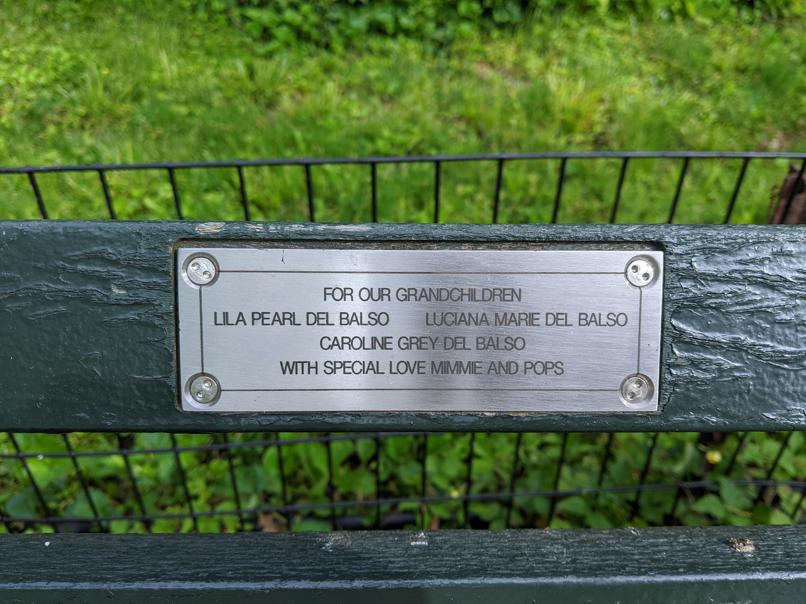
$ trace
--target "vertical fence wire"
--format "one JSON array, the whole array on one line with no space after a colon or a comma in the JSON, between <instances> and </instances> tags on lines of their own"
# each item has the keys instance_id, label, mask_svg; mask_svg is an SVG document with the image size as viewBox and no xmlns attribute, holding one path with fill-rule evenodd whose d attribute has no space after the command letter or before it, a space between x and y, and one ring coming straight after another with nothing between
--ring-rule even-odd
<instances>
[{"instance_id":1,"label":"vertical fence wire","mask_svg":"<svg viewBox=\"0 0 806 604\"><path fill-rule=\"evenodd\" d=\"M779 445L775 458L768 468L764 479L770 482L787 448L792 436L792 432L787 432ZM760 503L768 489L763 485L758 488L754 503Z\"/></svg>"},{"instance_id":2,"label":"vertical fence wire","mask_svg":"<svg viewBox=\"0 0 806 604\"><path fill-rule=\"evenodd\" d=\"M52 518L54 515L44 496L42 489L36 479L26 458L22 456L22 452L17 439L13 433L9 432L7 434L10 441L27 477L36 499L43 513L46 518ZM58 525L54 522L49 523L54 531L58 531Z\"/></svg>"},{"instance_id":3,"label":"vertical fence wire","mask_svg":"<svg viewBox=\"0 0 806 604\"><path fill-rule=\"evenodd\" d=\"M463 501L464 523L464 528L469 528L470 524L470 515L469 511L470 499L469 497L472 492L473 486L473 466L475 447L476 433L472 431L469 435L468 449L468 453L465 460L465 479L464 492L466 496Z\"/></svg>"},{"instance_id":4,"label":"vertical fence wire","mask_svg":"<svg viewBox=\"0 0 806 604\"><path fill-rule=\"evenodd\" d=\"M494 193L493 199L492 224L497 224L499 220L499 211L501 191L503 181L504 165L504 160L500 158L497 162L496 177Z\"/></svg>"},{"instance_id":5,"label":"vertical fence wire","mask_svg":"<svg viewBox=\"0 0 806 604\"><path fill-rule=\"evenodd\" d=\"M593 505L594 510L598 509L600 503L601 491L604 484L604 480L607 474L608 466L612 457L612 449L615 438L615 433L609 432L606 437L605 445L602 450L602 453L599 459L599 469L596 482L596 492Z\"/></svg>"},{"instance_id":6,"label":"vertical fence wire","mask_svg":"<svg viewBox=\"0 0 806 604\"><path fill-rule=\"evenodd\" d=\"M558 498L558 491L563 468L565 461L566 451L569 433L563 432L561 438L561 445L552 488L553 494L550 499L550 505L547 517L547 526L550 526L553 519L557 504Z\"/></svg>"},{"instance_id":7,"label":"vertical fence wire","mask_svg":"<svg viewBox=\"0 0 806 604\"><path fill-rule=\"evenodd\" d=\"M371 222L376 223L378 222L378 193L377 188L378 184L377 173L377 163L373 161L370 165L371 205Z\"/></svg>"},{"instance_id":8,"label":"vertical fence wire","mask_svg":"<svg viewBox=\"0 0 806 604\"><path fill-rule=\"evenodd\" d=\"M629 158L625 156L622 160L614 198L609 219L609 224L615 224L617 220L617 215L621 199L622 191L626 176L629 162Z\"/></svg>"},{"instance_id":9,"label":"vertical fence wire","mask_svg":"<svg viewBox=\"0 0 806 604\"><path fill-rule=\"evenodd\" d=\"M48 219L49 217L47 209L39 187L39 185L35 175L32 171L27 173L30 186L33 192L37 205L40 216L43 219Z\"/></svg>"},{"instance_id":10,"label":"vertical fence wire","mask_svg":"<svg viewBox=\"0 0 806 604\"><path fill-rule=\"evenodd\" d=\"M80 466L74 450L67 434L62 433L61 437L66 450L69 454L71 463L78 479L83 494L92 513L94 521L99 532L107 532L108 528L100 519L100 514L91 493L89 485L83 471Z\"/></svg>"},{"instance_id":11,"label":"vertical fence wire","mask_svg":"<svg viewBox=\"0 0 806 604\"><path fill-rule=\"evenodd\" d=\"M229 440L227 433L222 433L219 438L224 447L221 451L225 458L230 479L232 493L241 532L246 530L246 523L243 511L243 507L240 495L240 489L238 483L237 475Z\"/></svg>"},{"instance_id":12,"label":"vertical fence wire","mask_svg":"<svg viewBox=\"0 0 806 604\"><path fill-rule=\"evenodd\" d=\"M3 525L7 533L11 533L16 532L12 522L11 517L5 510L3 506L0 506L0 517L2 520Z\"/></svg>"},{"instance_id":13,"label":"vertical fence wire","mask_svg":"<svg viewBox=\"0 0 806 604\"><path fill-rule=\"evenodd\" d=\"M307 163L304 166L304 171L308 212L308 218L310 222L316 222L314 192L311 165Z\"/></svg>"},{"instance_id":14,"label":"vertical fence wire","mask_svg":"<svg viewBox=\"0 0 806 604\"><path fill-rule=\"evenodd\" d=\"M375 447L374 454L374 471L375 503L375 518L374 527L379 528L381 524L381 506L380 502L383 496L383 493L381 481L381 468L382 446L382 442L380 434L376 433L374 437L374 443Z\"/></svg>"},{"instance_id":15,"label":"vertical fence wire","mask_svg":"<svg viewBox=\"0 0 806 604\"><path fill-rule=\"evenodd\" d=\"M131 488L140 513L140 521L148 533L152 533L152 521L147 511L130 459L128 448L124 443L124 436L121 434L116 434L119 452L122 457ZM128 436L133 442L134 436Z\"/></svg>"},{"instance_id":16,"label":"vertical fence wire","mask_svg":"<svg viewBox=\"0 0 806 604\"><path fill-rule=\"evenodd\" d=\"M631 522L640 513L641 498L643 491L642 486L646 484L654 453L657 445L659 432L652 434L643 465L638 483L639 488L636 490L635 495L630 505L630 513L629 518Z\"/></svg>"},{"instance_id":17,"label":"vertical fence wire","mask_svg":"<svg viewBox=\"0 0 806 604\"><path fill-rule=\"evenodd\" d=\"M240 165L236 166L239 186L240 199L243 215L245 221L251 221L251 216L249 199L247 191L247 186L243 168L243 166Z\"/></svg>"},{"instance_id":18,"label":"vertical fence wire","mask_svg":"<svg viewBox=\"0 0 806 604\"><path fill-rule=\"evenodd\" d=\"M330 510L330 518L331 530L337 530L337 521L335 503L335 491L332 446L329 433L325 433L325 444L326 452L327 478L326 491L326 495L330 503L329 512Z\"/></svg>"},{"instance_id":19,"label":"vertical fence wire","mask_svg":"<svg viewBox=\"0 0 806 604\"><path fill-rule=\"evenodd\" d=\"M509 483L507 491L509 494L506 501L506 507L505 528L511 528L512 524L512 516L514 500L515 486L518 474L520 470L520 456L523 434L519 432L515 437Z\"/></svg>"},{"instance_id":20,"label":"vertical fence wire","mask_svg":"<svg viewBox=\"0 0 806 604\"><path fill-rule=\"evenodd\" d=\"M552 224L556 224L558 220L562 197L566 173L567 158L563 157L560 161L558 172L557 182L554 202L552 211L551 222Z\"/></svg>"},{"instance_id":21,"label":"vertical fence wire","mask_svg":"<svg viewBox=\"0 0 806 604\"><path fill-rule=\"evenodd\" d=\"M437 225L440 221L440 205L441 183L441 161L437 160L433 162L434 168L434 179L433 202L434 211L433 214L433 223Z\"/></svg>"},{"instance_id":22,"label":"vertical fence wire","mask_svg":"<svg viewBox=\"0 0 806 604\"><path fill-rule=\"evenodd\" d=\"M98 170L97 172L109 218L116 221L117 217L112 200L110 189L107 180L105 170Z\"/></svg>"},{"instance_id":23,"label":"vertical fence wire","mask_svg":"<svg viewBox=\"0 0 806 604\"><path fill-rule=\"evenodd\" d=\"M277 463L277 471L280 478L281 493L281 499L283 506L287 529L292 531L294 518L293 513L289 510L290 506L290 500L288 492L287 477L284 460L282 442L279 433L274 433L274 446L276 447Z\"/></svg>"},{"instance_id":24,"label":"vertical fence wire","mask_svg":"<svg viewBox=\"0 0 806 604\"><path fill-rule=\"evenodd\" d=\"M674 494L672 505L669 512L669 517L675 517L679 503L685 489L679 486L675 491L675 496ZM689 468L683 477L683 482L688 482L692 477L692 472ZM694 443L695 448L699 441L699 434L695 435Z\"/></svg>"},{"instance_id":25,"label":"vertical fence wire","mask_svg":"<svg viewBox=\"0 0 806 604\"><path fill-rule=\"evenodd\" d=\"M806 159L804 159L801 164L800 168L798 171L792 187L787 197L786 203L783 210L782 217L782 223L786 220L791 210L795 198L797 194L803 188L803 178L806 171Z\"/></svg>"},{"instance_id":26,"label":"vertical fence wire","mask_svg":"<svg viewBox=\"0 0 806 604\"><path fill-rule=\"evenodd\" d=\"M423 434L421 437L419 455L419 462L421 470L420 479L420 501L421 525L423 529L427 528L426 524L427 520L427 507L426 500L428 480L427 473L428 445L428 434Z\"/></svg>"},{"instance_id":27,"label":"vertical fence wire","mask_svg":"<svg viewBox=\"0 0 806 604\"><path fill-rule=\"evenodd\" d=\"M800 523L801 521L799 518L802 507L803 506L804 498L806 498L806 487L800 487L800 494L794 508L790 514L790 518L791 518L793 522Z\"/></svg>"},{"instance_id":28,"label":"vertical fence wire","mask_svg":"<svg viewBox=\"0 0 806 604\"><path fill-rule=\"evenodd\" d=\"M195 511L194 506L184 465L181 459L180 453L178 449L179 445L175 434L170 433L169 436L174 456L175 465L186 504L194 532L199 532L199 528L197 515Z\"/></svg>"},{"instance_id":29,"label":"vertical fence wire","mask_svg":"<svg viewBox=\"0 0 806 604\"><path fill-rule=\"evenodd\" d=\"M723 222L723 224L729 224L731 220L739 194L743 184L748 167L750 162L750 158L744 158L741 165L729 202Z\"/></svg>"},{"instance_id":30,"label":"vertical fence wire","mask_svg":"<svg viewBox=\"0 0 806 604\"><path fill-rule=\"evenodd\" d=\"M690 158L688 157L684 157L678 178L667 222L669 224L674 223L675 218L689 166Z\"/></svg>"},{"instance_id":31,"label":"vertical fence wire","mask_svg":"<svg viewBox=\"0 0 806 604\"><path fill-rule=\"evenodd\" d=\"M741 432L738 437L737 444L734 450L726 467L724 474L729 477L733 471L733 470L744 447L748 434L747 432Z\"/></svg>"},{"instance_id":32,"label":"vertical fence wire","mask_svg":"<svg viewBox=\"0 0 806 604\"><path fill-rule=\"evenodd\" d=\"M611 432L607 433L606 442L602 452L602 455L600 459L599 470L597 480L597 487L601 487L604 483L604 479L607 473L607 469L611 456L611 451L615 436L615 433Z\"/></svg>"},{"instance_id":33,"label":"vertical fence wire","mask_svg":"<svg viewBox=\"0 0 806 604\"><path fill-rule=\"evenodd\" d=\"M170 167L167 170L173 198L175 212L177 220L183 220L185 219L182 207L182 203L180 194L176 179L175 169Z\"/></svg>"}]
</instances>

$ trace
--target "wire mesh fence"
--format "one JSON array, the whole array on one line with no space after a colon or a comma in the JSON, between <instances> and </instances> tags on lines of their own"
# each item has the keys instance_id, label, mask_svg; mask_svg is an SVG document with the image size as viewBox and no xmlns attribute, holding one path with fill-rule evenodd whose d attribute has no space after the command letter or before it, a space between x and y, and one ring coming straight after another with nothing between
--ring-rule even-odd
<instances>
[{"instance_id":1,"label":"wire mesh fence","mask_svg":"<svg viewBox=\"0 0 806 604\"><path fill-rule=\"evenodd\" d=\"M804 442L802 433L522 434L493 433L223 434L155 434L3 434L0 438L0 531L98 531L102 532L249 531L420 528L594 527L724 523L743 524L801 522L806 492ZM266 220L288 221L517 223L522 222L712 222L767 222L779 209L785 217L802 194L806 154L766 153L568 153L352 158L0 168L0 218ZM794 187L781 187L788 172L795 174Z\"/></svg>"},{"instance_id":2,"label":"wire mesh fence","mask_svg":"<svg viewBox=\"0 0 806 604\"><path fill-rule=\"evenodd\" d=\"M692 223L768 222L771 201L791 164L798 172L798 183L803 179L806 153L651 152L548 152L524 154L447 155L420 157L383 157L38 166L0 168L0 191L3 195L5 218L264 220L285 221L511 223L529 222ZM799 189L794 187L785 203L791 205Z\"/></svg>"},{"instance_id":3,"label":"wire mesh fence","mask_svg":"<svg viewBox=\"0 0 806 604\"><path fill-rule=\"evenodd\" d=\"M6 434L0 441L0 513L5 530L121 532L334 530L338 529L580 527L779 523L800 522L803 512L804 439L800 433L663 434L601 433L538 434L481 433L235 434L214 435L154 434Z\"/></svg>"}]
</instances>

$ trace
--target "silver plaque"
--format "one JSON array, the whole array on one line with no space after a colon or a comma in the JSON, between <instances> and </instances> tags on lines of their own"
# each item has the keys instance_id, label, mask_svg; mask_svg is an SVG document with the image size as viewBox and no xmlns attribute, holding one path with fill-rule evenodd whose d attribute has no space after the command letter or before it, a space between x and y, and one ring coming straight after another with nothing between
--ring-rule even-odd
<instances>
[{"instance_id":1,"label":"silver plaque","mask_svg":"<svg viewBox=\"0 0 806 604\"><path fill-rule=\"evenodd\" d=\"M642 250L488 249L375 249L241 246L237 247L181 247L176 256L181 409L191 412L408 412L645 413L658 411L663 269L663 252Z\"/></svg>"}]
</instances>

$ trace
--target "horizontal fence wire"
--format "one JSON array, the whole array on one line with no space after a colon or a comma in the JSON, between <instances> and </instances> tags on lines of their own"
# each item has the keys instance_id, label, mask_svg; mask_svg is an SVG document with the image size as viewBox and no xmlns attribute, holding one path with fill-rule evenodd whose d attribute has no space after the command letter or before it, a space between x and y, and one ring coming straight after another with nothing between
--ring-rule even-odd
<instances>
[{"instance_id":1,"label":"horizontal fence wire","mask_svg":"<svg viewBox=\"0 0 806 604\"><path fill-rule=\"evenodd\" d=\"M217 436L174 434L0 434L0 531L133 532L189 532L327 530L331 529L583 527L784 523L803 521L806 461L802 434L721 433L683 434L516 434L399 432L347 434L234 434ZM42 219L84 217L84 204L99 208L96 218L219 220L227 203L234 209L224 218L316 221L337 219L366 222L707 222L764 222L791 209L806 167L806 153L658 151L615 152L605 151L318 158L0 167L0 220L36 216ZM795 183L788 191L783 184L788 175Z\"/></svg>"},{"instance_id":2,"label":"horizontal fence wire","mask_svg":"<svg viewBox=\"0 0 806 604\"><path fill-rule=\"evenodd\" d=\"M681 159L806 159L806 152L718 151L548 151L544 152L416 155L396 156L279 158L271 159L171 162L147 162L29 166L0 166L0 173L22 174L45 172L144 170L206 168L325 165L332 164L356 164L423 163L480 161L562 159Z\"/></svg>"},{"instance_id":3,"label":"horizontal fence wire","mask_svg":"<svg viewBox=\"0 0 806 604\"><path fill-rule=\"evenodd\" d=\"M802 480L805 441L800 433L698 433L641 435L625 433L508 434L411 432L407 433L186 435L182 434L5 434L0 440L0 521L6 531L155 532L331 530L410 528L500 528L735 524L802 522L806 480Z\"/></svg>"}]
</instances>

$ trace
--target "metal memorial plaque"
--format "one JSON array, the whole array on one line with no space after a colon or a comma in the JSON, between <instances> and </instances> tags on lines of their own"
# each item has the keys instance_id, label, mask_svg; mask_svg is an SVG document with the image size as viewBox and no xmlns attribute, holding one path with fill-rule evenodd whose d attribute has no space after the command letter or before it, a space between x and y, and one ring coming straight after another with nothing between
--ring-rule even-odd
<instances>
[{"instance_id":1,"label":"metal memorial plaque","mask_svg":"<svg viewBox=\"0 0 806 604\"><path fill-rule=\"evenodd\" d=\"M241 246L237 247L181 247L176 258L181 409L190 412L421 412L644 413L658 411L663 271L663 252L642 250L490 249L375 249Z\"/></svg>"}]
</instances>

